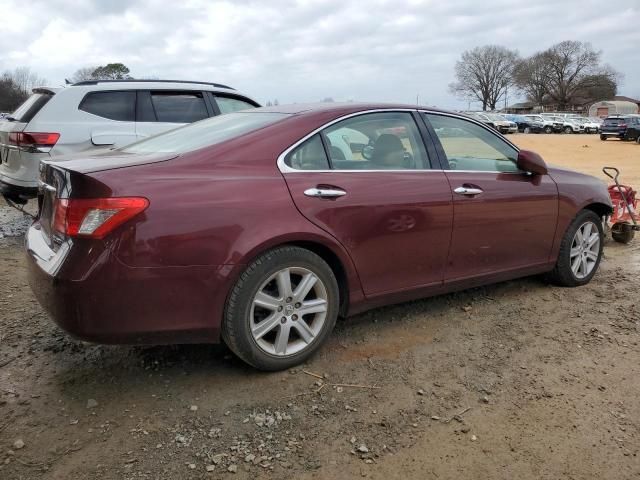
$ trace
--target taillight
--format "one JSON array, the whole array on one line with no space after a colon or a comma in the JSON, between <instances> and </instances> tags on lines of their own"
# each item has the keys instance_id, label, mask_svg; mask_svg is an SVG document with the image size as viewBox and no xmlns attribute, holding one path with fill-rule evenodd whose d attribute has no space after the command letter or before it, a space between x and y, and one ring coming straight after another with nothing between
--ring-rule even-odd
<instances>
[{"instance_id":1,"label":"taillight","mask_svg":"<svg viewBox=\"0 0 640 480\"><path fill-rule=\"evenodd\" d=\"M54 208L53 221L53 229L58 232L71 237L80 237L101 238L148 207L149 201L142 197L117 197L115 198L83 199L56 199Z\"/></svg>"},{"instance_id":2,"label":"taillight","mask_svg":"<svg viewBox=\"0 0 640 480\"><path fill-rule=\"evenodd\" d=\"M627 124L624 123L617 125L621 128L626 128L627 126Z\"/></svg>"},{"instance_id":3,"label":"taillight","mask_svg":"<svg viewBox=\"0 0 640 480\"><path fill-rule=\"evenodd\" d=\"M15 145L19 148L24 150L28 150L51 149L57 142L60 136L59 133L24 132L11 132L9 135L9 143Z\"/></svg>"}]
</instances>

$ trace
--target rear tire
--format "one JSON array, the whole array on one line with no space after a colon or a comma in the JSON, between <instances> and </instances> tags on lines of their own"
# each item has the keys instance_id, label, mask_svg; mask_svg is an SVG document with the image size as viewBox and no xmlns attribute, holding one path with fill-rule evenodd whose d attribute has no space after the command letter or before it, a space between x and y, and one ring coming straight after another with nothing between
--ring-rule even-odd
<instances>
[{"instance_id":1,"label":"rear tire","mask_svg":"<svg viewBox=\"0 0 640 480\"><path fill-rule=\"evenodd\" d=\"M523 133L527 134L531 133L531 131L530 127L525 127Z\"/></svg>"},{"instance_id":2,"label":"rear tire","mask_svg":"<svg viewBox=\"0 0 640 480\"><path fill-rule=\"evenodd\" d=\"M553 128L549 126L547 126L544 128L544 132L548 134L549 134L553 133Z\"/></svg>"},{"instance_id":3,"label":"rear tire","mask_svg":"<svg viewBox=\"0 0 640 480\"><path fill-rule=\"evenodd\" d=\"M243 360L258 369L269 371L286 369L303 362L316 352L332 331L338 315L339 305L339 293L337 279L329 266L321 257L308 250L291 245L271 250L261 255L247 267L234 286L227 300L222 328L222 338L232 351Z\"/></svg>"},{"instance_id":4,"label":"rear tire","mask_svg":"<svg viewBox=\"0 0 640 480\"><path fill-rule=\"evenodd\" d=\"M561 242L559 253L555 267L547 276L548 281L559 286L574 287L588 284L597 271L602 257L604 238L604 232L601 218L594 212L590 210L582 210L574 219L567 229Z\"/></svg>"},{"instance_id":5,"label":"rear tire","mask_svg":"<svg viewBox=\"0 0 640 480\"><path fill-rule=\"evenodd\" d=\"M567 127L564 128L564 133L569 134L573 133L573 129L572 128L567 126Z\"/></svg>"},{"instance_id":6,"label":"rear tire","mask_svg":"<svg viewBox=\"0 0 640 480\"><path fill-rule=\"evenodd\" d=\"M606 141L607 140L607 136L601 134L600 136L600 140L602 141Z\"/></svg>"}]
</instances>

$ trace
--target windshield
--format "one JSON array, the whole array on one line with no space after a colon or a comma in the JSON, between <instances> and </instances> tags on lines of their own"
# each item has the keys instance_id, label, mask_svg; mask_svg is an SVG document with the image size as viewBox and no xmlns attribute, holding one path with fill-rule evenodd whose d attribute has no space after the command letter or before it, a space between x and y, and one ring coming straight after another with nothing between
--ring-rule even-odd
<instances>
[{"instance_id":1,"label":"windshield","mask_svg":"<svg viewBox=\"0 0 640 480\"><path fill-rule=\"evenodd\" d=\"M175 129L130 145L121 149L122 152L131 153L182 153L217 144L237 137L272 124L289 116L288 114L268 112L237 112L218 116Z\"/></svg>"}]
</instances>

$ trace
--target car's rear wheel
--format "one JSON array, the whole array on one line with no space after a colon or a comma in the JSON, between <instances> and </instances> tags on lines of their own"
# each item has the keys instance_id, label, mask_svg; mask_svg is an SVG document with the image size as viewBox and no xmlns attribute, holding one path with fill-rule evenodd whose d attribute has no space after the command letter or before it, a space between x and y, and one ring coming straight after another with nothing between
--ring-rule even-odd
<instances>
[{"instance_id":1,"label":"car's rear wheel","mask_svg":"<svg viewBox=\"0 0 640 480\"><path fill-rule=\"evenodd\" d=\"M544 128L544 132L548 134L553 133L553 128L549 126L547 126Z\"/></svg>"},{"instance_id":2,"label":"car's rear wheel","mask_svg":"<svg viewBox=\"0 0 640 480\"><path fill-rule=\"evenodd\" d=\"M594 276L599 266L602 256L604 240L604 232L601 218L594 212L590 210L582 210L575 218L566 231L561 243L560 250L554 270L548 274L548 279L553 283L563 286L573 287L587 284Z\"/></svg>"},{"instance_id":3,"label":"car's rear wheel","mask_svg":"<svg viewBox=\"0 0 640 480\"><path fill-rule=\"evenodd\" d=\"M573 133L573 131L571 127L568 126L564 128L564 133L569 134Z\"/></svg>"},{"instance_id":4,"label":"car's rear wheel","mask_svg":"<svg viewBox=\"0 0 640 480\"><path fill-rule=\"evenodd\" d=\"M222 331L223 338L231 350L246 362L259 369L272 371L289 368L302 362L311 356L327 338L335 325L339 306L339 292L336 278L328 264L315 253L299 247L285 246L266 252L249 265L239 279L228 297Z\"/></svg>"},{"instance_id":5,"label":"car's rear wheel","mask_svg":"<svg viewBox=\"0 0 640 480\"><path fill-rule=\"evenodd\" d=\"M530 126L529 128L528 126L524 128L524 133L527 134L531 133L531 131Z\"/></svg>"},{"instance_id":6,"label":"car's rear wheel","mask_svg":"<svg viewBox=\"0 0 640 480\"><path fill-rule=\"evenodd\" d=\"M600 138L601 141L605 141L607 140L607 136L606 135L602 135L601 133Z\"/></svg>"}]
</instances>

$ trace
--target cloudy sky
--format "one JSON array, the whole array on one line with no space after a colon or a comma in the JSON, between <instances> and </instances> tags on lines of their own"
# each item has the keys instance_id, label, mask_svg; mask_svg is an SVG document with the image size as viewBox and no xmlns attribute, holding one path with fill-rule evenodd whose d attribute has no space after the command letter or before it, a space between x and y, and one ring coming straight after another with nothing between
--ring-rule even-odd
<instances>
[{"instance_id":1,"label":"cloudy sky","mask_svg":"<svg viewBox=\"0 0 640 480\"><path fill-rule=\"evenodd\" d=\"M263 102L277 98L282 103L317 101L329 96L337 100L366 100L412 102L419 96L421 104L458 108L468 106L448 93L447 85L452 81L454 63L463 51L484 44L501 44L527 55L565 39L587 41L603 52L603 60L625 75L619 94L640 98L640 0L617 0L609 4L601 0L395 0L232 1L182 0L175 2L160 0L0 0L1 36L0 71L28 65L52 84L62 84L77 68L114 62L126 63L134 76L211 81L229 84Z\"/></svg>"}]
</instances>

